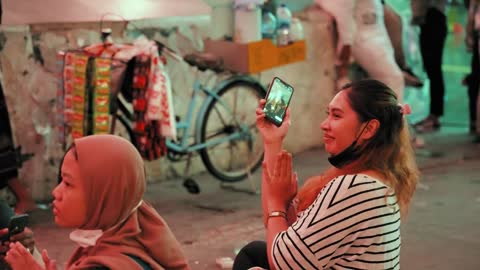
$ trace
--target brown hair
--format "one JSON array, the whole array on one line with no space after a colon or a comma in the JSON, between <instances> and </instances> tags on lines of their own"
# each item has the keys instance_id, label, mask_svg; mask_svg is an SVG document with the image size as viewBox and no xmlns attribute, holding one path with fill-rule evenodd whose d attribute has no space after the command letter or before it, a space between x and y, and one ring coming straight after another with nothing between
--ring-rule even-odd
<instances>
[{"instance_id":1,"label":"brown hair","mask_svg":"<svg viewBox=\"0 0 480 270\"><path fill-rule=\"evenodd\" d=\"M75 144L73 142L67 149L64 154L60 161L58 171L57 180L57 184L60 184L61 180L62 182L62 177L61 172L65 157L68 153L70 150L74 152L73 153L76 161L77 160L78 162L78 156L75 148Z\"/></svg>"},{"instance_id":2,"label":"brown hair","mask_svg":"<svg viewBox=\"0 0 480 270\"><path fill-rule=\"evenodd\" d=\"M367 79L358 81L348 84L341 88L341 91L347 91L348 101L353 110L357 113L359 121L363 123L369 120L375 119L379 121L380 125L375 135L370 139L360 146L361 155L357 163L365 170L374 170L383 174L386 184L393 188L396 194L403 217L408 211L408 206L415 190L419 175L411 142L407 123L403 113L402 108L398 103L396 94L386 85L376 80ZM313 201L322 187L313 187L316 185L325 183L325 179L317 179L317 181L310 181L305 184L299 192L298 197L300 202L299 209L305 209L305 204L314 202ZM332 173L327 173L324 178L332 179ZM309 199L304 197L315 195L315 197ZM313 189L316 194L312 194Z\"/></svg>"}]
</instances>

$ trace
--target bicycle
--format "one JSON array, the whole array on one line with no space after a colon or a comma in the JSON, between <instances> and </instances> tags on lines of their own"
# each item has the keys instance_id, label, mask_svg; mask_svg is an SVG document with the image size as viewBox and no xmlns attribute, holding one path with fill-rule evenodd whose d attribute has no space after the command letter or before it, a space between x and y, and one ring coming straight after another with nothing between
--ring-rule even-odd
<instances>
[{"instance_id":1,"label":"bicycle","mask_svg":"<svg viewBox=\"0 0 480 270\"><path fill-rule=\"evenodd\" d=\"M209 172L222 182L231 183L243 180L259 167L263 159L263 144L257 130L254 110L258 105L258 101L266 96L266 89L254 78L248 75L238 74L223 68L222 62L218 59L199 54L191 54L183 57L160 42L156 41L160 55L163 53L179 61L183 61L201 71L211 70L218 74L230 73L230 77L216 85L213 89L208 88L201 84L197 77L194 82L192 97L189 102L186 116L183 121L176 117L176 130L179 138L175 141L170 139L166 139L167 157L172 162L181 161L184 156L188 156L186 172L188 172L190 164L190 159L193 153L198 152L204 165ZM130 141L135 142L134 132L132 127L133 119L133 113L129 108L125 93L119 92L115 100L117 109L111 112L112 116L111 133L115 134L122 131L115 131L117 119L128 134ZM196 117L193 115L201 92L206 96ZM193 131L193 143L189 136ZM192 179L186 179L191 183Z\"/></svg>"}]
</instances>

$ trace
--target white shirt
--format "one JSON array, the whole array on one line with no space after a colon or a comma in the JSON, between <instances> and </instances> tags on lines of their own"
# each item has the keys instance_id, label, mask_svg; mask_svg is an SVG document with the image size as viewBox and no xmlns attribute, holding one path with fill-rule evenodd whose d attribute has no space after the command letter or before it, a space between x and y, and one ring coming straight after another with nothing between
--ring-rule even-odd
<instances>
[{"instance_id":1,"label":"white shirt","mask_svg":"<svg viewBox=\"0 0 480 270\"><path fill-rule=\"evenodd\" d=\"M339 48L344 45L354 45L355 42L360 42L367 41L370 39L386 33L386 32L383 20L383 5L381 4L381 0L315 0L316 4L334 17L336 24L339 37ZM382 33L378 34L380 30Z\"/></svg>"}]
</instances>

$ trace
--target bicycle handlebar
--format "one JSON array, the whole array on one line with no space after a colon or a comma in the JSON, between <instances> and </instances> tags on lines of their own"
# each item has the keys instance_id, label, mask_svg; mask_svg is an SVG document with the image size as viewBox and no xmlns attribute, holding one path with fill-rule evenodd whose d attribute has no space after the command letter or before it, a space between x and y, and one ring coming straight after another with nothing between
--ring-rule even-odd
<instances>
[{"instance_id":1,"label":"bicycle handlebar","mask_svg":"<svg viewBox=\"0 0 480 270\"><path fill-rule=\"evenodd\" d=\"M173 58L178 61L183 61L183 58L175 51L159 41L155 40L154 41L158 48L159 54L165 53Z\"/></svg>"}]
</instances>

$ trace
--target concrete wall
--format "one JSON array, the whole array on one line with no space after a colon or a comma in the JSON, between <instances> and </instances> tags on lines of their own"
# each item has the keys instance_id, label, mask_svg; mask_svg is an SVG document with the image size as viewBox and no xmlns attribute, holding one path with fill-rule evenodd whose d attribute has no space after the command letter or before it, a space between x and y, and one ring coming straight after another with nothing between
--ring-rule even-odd
<instances>
[{"instance_id":1,"label":"concrete wall","mask_svg":"<svg viewBox=\"0 0 480 270\"><path fill-rule=\"evenodd\" d=\"M16 144L22 146L25 152L35 153L34 159L26 162L20 172L20 177L37 200L47 200L51 198L50 192L55 185L59 161L63 154L61 147L56 140L54 121L56 87L55 70L55 55L58 50L75 48L84 45L99 42L98 23L44 24L25 26L5 26L1 28L1 33L4 37L0 53L0 66L5 93ZM305 31L308 51L306 61L277 68L255 75L266 85L273 76L278 76L295 86L295 95L291 103L292 117L292 126L286 141L286 148L294 153L322 144L322 139L318 132L324 109L334 92L332 24L329 16L317 9L307 9L296 14L302 21ZM209 16L194 16L192 17L174 17L125 23L121 22L104 23L104 27L112 27L114 42L130 42L139 27L149 36L154 37L183 53L203 50L202 40L208 36ZM187 101L190 97L195 70L184 63L169 61L168 69L172 78L174 92L174 104L177 115L183 116L186 112ZM185 162L173 163L164 158L147 164L150 182L162 181L178 174L182 175L185 166ZM218 82L223 78L208 72L198 75L201 80L213 84L211 77ZM191 174L206 170L198 157L194 157ZM174 26L178 26L178 30L167 37L161 34Z\"/></svg>"}]
</instances>

